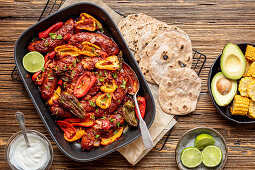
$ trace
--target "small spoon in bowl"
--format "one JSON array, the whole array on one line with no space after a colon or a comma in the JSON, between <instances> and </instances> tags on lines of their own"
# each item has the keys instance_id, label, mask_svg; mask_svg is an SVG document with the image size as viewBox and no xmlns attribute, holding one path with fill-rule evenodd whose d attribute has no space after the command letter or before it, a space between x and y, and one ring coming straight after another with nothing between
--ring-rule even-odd
<instances>
[{"instance_id":1,"label":"small spoon in bowl","mask_svg":"<svg viewBox=\"0 0 255 170\"><path fill-rule=\"evenodd\" d=\"M25 141L27 145L27 147L31 147L30 146L27 135L26 130L25 123L24 114L23 113L18 111L17 113L16 111L16 118L20 126L22 134L23 134Z\"/></svg>"},{"instance_id":2,"label":"small spoon in bowl","mask_svg":"<svg viewBox=\"0 0 255 170\"><path fill-rule=\"evenodd\" d=\"M154 146L153 142L148 129L146 124L141 115L137 100L137 92L139 91L140 85L139 81L134 71L133 70L127 63L123 62L122 63L122 68L124 65L128 71L130 75L131 73L134 82L133 83L135 87L131 90L133 91L128 91L129 94L133 96L133 99L135 103L136 108L139 118L139 124L142 136L143 141L145 148L150 149Z\"/></svg>"}]
</instances>

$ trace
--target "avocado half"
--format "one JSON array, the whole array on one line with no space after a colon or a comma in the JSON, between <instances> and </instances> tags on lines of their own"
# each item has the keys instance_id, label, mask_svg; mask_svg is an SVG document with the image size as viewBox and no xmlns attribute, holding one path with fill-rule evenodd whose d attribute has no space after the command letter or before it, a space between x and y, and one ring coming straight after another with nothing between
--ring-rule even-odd
<instances>
[{"instance_id":1,"label":"avocado half","mask_svg":"<svg viewBox=\"0 0 255 170\"><path fill-rule=\"evenodd\" d=\"M226 78L222 72L218 72L213 78L211 84L211 88L214 99L219 106L225 106L229 104L231 102L235 95L237 90L237 81L230 79Z\"/></svg>"},{"instance_id":2,"label":"avocado half","mask_svg":"<svg viewBox=\"0 0 255 170\"><path fill-rule=\"evenodd\" d=\"M241 78L245 71L246 66L245 59L244 55L241 50L237 45L230 43L228 43L224 48L222 53L221 58L220 66L223 73L227 78L231 79L236 80Z\"/></svg>"}]
</instances>

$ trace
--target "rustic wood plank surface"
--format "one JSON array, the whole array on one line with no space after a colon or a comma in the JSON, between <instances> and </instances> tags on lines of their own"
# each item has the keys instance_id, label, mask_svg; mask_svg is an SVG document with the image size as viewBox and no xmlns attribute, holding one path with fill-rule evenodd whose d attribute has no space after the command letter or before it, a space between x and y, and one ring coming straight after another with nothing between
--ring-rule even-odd
<instances>
[{"instance_id":1,"label":"rustic wood plank surface","mask_svg":"<svg viewBox=\"0 0 255 170\"><path fill-rule=\"evenodd\" d=\"M255 125L241 125L235 124L225 119L219 115L210 100L207 87L207 76L212 63L227 42L238 43L245 42L254 43L255 15L255 3L251 0L244 0L240 1L234 0L215 1L201 0L197 1L189 0L177 0L173 1L157 0L127 0L123 1L113 0L104 0L104 2L112 8L122 13L127 14L138 13L142 12L165 22L179 26L189 34L193 44L193 48L207 55L207 61L201 74L202 82L202 90L195 113L178 118L178 123L174 128L164 150L160 151L152 150L135 166L131 166L117 151L105 157L95 161L86 163L79 163L71 160L63 155L51 139L22 84L11 80L10 74L14 66L13 53L13 48L16 40L24 30L36 22L47 0L0 0L0 169L8 169L4 155L4 147L9 137L19 129L18 125L14 117L14 113L19 110L25 112L26 124L28 129L33 129L41 132L49 138L54 148L54 161L51 169L125 169L130 168L177 169L175 161L175 148L178 141L183 133L192 128L200 126L205 126L214 128L220 132L226 139L229 151L228 160L225 167L227 169L255 169Z\"/></svg>"}]
</instances>

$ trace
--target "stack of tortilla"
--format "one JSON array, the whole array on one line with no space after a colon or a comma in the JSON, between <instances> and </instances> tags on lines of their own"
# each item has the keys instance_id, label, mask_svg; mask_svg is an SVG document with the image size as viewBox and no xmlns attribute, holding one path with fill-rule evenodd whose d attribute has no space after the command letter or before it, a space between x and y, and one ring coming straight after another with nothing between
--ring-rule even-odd
<instances>
[{"instance_id":1,"label":"stack of tortilla","mask_svg":"<svg viewBox=\"0 0 255 170\"><path fill-rule=\"evenodd\" d=\"M127 16L128 17L122 19L118 26L129 47L132 51L147 81L150 83L159 85L159 102L162 109L167 113L177 115L183 115L194 111L196 107L197 102L201 89L201 80L191 68L193 58L192 57L192 48L191 41L188 35L182 30L173 25L169 25L154 18L141 13Z\"/></svg>"}]
</instances>

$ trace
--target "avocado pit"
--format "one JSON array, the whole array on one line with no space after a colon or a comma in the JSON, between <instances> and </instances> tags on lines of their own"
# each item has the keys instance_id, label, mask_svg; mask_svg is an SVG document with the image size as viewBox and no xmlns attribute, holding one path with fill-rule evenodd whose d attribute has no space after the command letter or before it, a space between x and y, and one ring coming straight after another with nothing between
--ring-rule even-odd
<instances>
[{"instance_id":1,"label":"avocado pit","mask_svg":"<svg viewBox=\"0 0 255 170\"><path fill-rule=\"evenodd\" d=\"M222 95L227 95L231 90L232 85L231 81L225 78L221 78L217 80L216 85L217 91Z\"/></svg>"}]
</instances>

